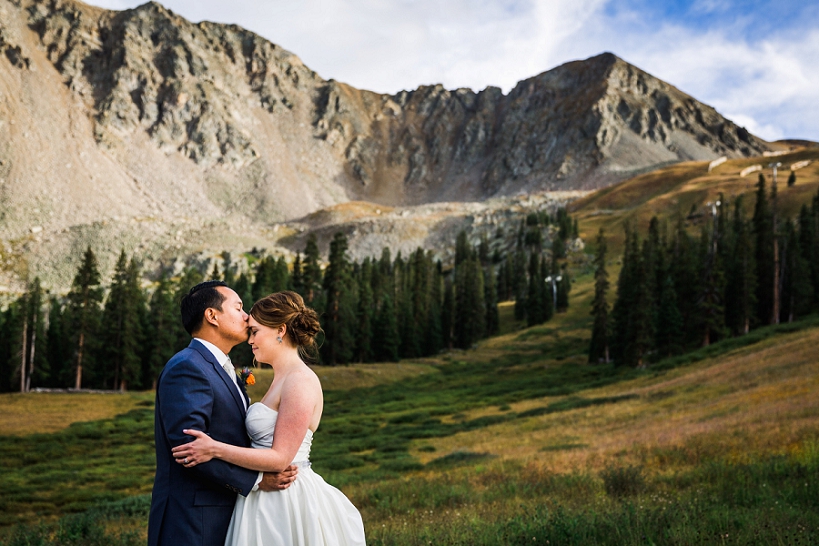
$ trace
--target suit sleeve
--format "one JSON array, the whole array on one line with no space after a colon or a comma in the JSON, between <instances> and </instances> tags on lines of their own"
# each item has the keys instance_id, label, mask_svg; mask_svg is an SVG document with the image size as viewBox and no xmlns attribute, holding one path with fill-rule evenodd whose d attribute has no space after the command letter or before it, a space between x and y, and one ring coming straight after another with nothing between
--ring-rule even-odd
<instances>
[{"instance_id":1,"label":"suit sleeve","mask_svg":"<svg viewBox=\"0 0 819 546\"><path fill-rule=\"evenodd\" d=\"M171 448L190 442L193 438L183 433L183 429L194 429L209 433L214 396L212 387L200 369L191 362L181 362L169 369L160 382L158 395L162 401L160 409L160 416L168 442ZM196 473L199 477L207 480L218 486L224 487L246 496L254 486L259 476L258 472L245 469L218 459L213 460L183 470Z\"/></svg>"}]
</instances>

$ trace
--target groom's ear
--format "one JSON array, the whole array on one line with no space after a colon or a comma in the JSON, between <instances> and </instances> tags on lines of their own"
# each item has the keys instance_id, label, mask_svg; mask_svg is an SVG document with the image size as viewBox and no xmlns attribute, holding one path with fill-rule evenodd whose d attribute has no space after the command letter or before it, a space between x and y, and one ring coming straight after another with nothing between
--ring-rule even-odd
<instances>
[{"instance_id":1,"label":"groom's ear","mask_svg":"<svg viewBox=\"0 0 819 546\"><path fill-rule=\"evenodd\" d=\"M218 328L219 325L217 309L213 308L206 308L204 312L203 321L202 327L203 325L204 327L206 323Z\"/></svg>"}]
</instances>

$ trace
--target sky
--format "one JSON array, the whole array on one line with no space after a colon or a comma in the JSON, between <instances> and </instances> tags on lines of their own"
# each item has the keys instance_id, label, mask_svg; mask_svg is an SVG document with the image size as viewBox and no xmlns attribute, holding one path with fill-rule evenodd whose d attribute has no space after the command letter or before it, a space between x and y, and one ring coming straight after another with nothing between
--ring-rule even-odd
<instances>
[{"instance_id":1,"label":"sky","mask_svg":"<svg viewBox=\"0 0 819 546\"><path fill-rule=\"evenodd\" d=\"M323 78L339 80L359 88L385 93L414 89L420 85L441 83L448 88L468 87L477 91L493 84L508 93L519 81L573 60L583 59L608 51L717 109L720 113L764 139L800 138L819 141L819 1L807 0L525 0L161 0L163 5L193 22L208 21L238 24L293 52ZM132 8L144 2L129 0L85 0L94 5L119 10Z\"/></svg>"}]
</instances>

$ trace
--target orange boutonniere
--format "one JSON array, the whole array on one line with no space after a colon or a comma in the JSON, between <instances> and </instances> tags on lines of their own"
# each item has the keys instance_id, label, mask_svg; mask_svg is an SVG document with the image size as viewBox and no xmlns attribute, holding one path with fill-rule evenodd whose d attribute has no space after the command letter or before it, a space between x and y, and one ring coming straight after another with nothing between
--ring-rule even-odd
<instances>
[{"instance_id":1,"label":"orange boutonniere","mask_svg":"<svg viewBox=\"0 0 819 546\"><path fill-rule=\"evenodd\" d=\"M251 369L247 367L243 367L239 375L242 381L245 386L253 386L256 382L255 377Z\"/></svg>"}]
</instances>

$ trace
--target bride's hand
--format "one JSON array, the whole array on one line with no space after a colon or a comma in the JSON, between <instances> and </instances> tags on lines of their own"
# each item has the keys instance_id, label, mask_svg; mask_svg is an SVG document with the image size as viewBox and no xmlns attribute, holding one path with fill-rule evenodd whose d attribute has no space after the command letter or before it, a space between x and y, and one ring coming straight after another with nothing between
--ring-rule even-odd
<instances>
[{"instance_id":1,"label":"bride's hand","mask_svg":"<svg viewBox=\"0 0 819 546\"><path fill-rule=\"evenodd\" d=\"M217 442L203 432L186 428L183 433L194 437L195 441L172 448L172 453L177 463L189 468L202 463L210 461L215 455L215 449Z\"/></svg>"}]
</instances>

